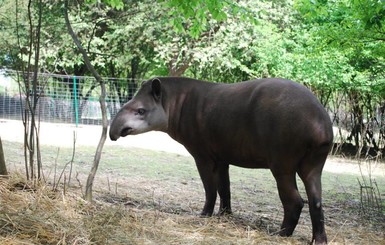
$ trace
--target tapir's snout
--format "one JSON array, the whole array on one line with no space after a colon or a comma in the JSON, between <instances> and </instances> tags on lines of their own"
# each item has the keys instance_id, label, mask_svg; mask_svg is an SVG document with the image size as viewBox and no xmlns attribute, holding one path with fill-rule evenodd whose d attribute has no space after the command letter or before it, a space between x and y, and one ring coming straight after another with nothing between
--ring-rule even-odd
<instances>
[{"instance_id":1,"label":"tapir's snout","mask_svg":"<svg viewBox=\"0 0 385 245\"><path fill-rule=\"evenodd\" d=\"M133 131L134 130L130 127L126 127L122 128L115 132L115 131L110 129L110 139L113 141L115 141L121 137L124 137L132 133Z\"/></svg>"},{"instance_id":2,"label":"tapir's snout","mask_svg":"<svg viewBox=\"0 0 385 245\"><path fill-rule=\"evenodd\" d=\"M119 135L114 132L112 127L110 127L109 136L112 141L115 141L121 136Z\"/></svg>"},{"instance_id":3,"label":"tapir's snout","mask_svg":"<svg viewBox=\"0 0 385 245\"><path fill-rule=\"evenodd\" d=\"M125 111L120 111L115 117L112 121L109 132L110 140L115 141L121 137L124 137L131 134L136 134L134 133L138 131L132 126L132 122L130 123L128 119L130 119Z\"/></svg>"},{"instance_id":4,"label":"tapir's snout","mask_svg":"<svg viewBox=\"0 0 385 245\"><path fill-rule=\"evenodd\" d=\"M122 128L122 126L115 128L117 127L112 127L112 125L111 124L109 135L111 140L114 141L115 141L121 137L124 137L132 133L133 132L133 128L124 126Z\"/></svg>"},{"instance_id":5,"label":"tapir's snout","mask_svg":"<svg viewBox=\"0 0 385 245\"><path fill-rule=\"evenodd\" d=\"M122 130L121 126L122 124L119 119L119 114L117 114L115 118L112 121L111 126L110 124L109 136L112 141L115 141L120 138Z\"/></svg>"},{"instance_id":6,"label":"tapir's snout","mask_svg":"<svg viewBox=\"0 0 385 245\"><path fill-rule=\"evenodd\" d=\"M116 141L118 138L114 136L113 137L110 133L110 138L112 141Z\"/></svg>"}]
</instances>

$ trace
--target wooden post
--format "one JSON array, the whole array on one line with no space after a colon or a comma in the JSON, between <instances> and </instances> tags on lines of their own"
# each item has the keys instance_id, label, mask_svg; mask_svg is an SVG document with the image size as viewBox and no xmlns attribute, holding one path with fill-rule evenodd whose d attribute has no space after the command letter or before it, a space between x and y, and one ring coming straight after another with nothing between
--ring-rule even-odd
<instances>
[{"instance_id":1,"label":"wooden post","mask_svg":"<svg viewBox=\"0 0 385 245\"><path fill-rule=\"evenodd\" d=\"M0 175L8 175L8 173L6 167L4 155L2 144L1 137L0 138Z\"/></svg>"}]
</instances>

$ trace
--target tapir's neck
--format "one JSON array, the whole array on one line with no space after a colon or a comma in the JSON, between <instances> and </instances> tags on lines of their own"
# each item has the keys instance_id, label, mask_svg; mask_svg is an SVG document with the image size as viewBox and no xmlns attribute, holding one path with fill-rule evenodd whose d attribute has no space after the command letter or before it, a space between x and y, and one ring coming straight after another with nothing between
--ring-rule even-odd
<instances>
[{"instance_id":1,"label":"tapir's neck","mask_svg":"<svg viewBox=\"0 0 385 245\"><path fill-rule=\"evenodd\" d=\"M183 129L184 125L182 125L185 117L193 117L202 110L197 109L201 103L199 103L205 95L204 91L208 91L208 88L214 84L212 83L204 82L196 80L183 78L169 78L161 80L164 87L163 96L163 106L168 116L168 126L165 132L171 136L171 137L180 142L183 133Z\"/></svg>"},{"instance_id":2,"label":"tapir's neck","mask_svg":"<svg viewBox=\"0 0 385 245\"><path fill-rule=\"evenodd\" d=\"M167 133L173 138L177 141L180 136L180 124L182 113L184 103L185 105L186 97L187 97L186 93L183 92L179 94L174 94L171 96L175 97L168 101L167 106L166 112L168 116L168 127L166 133Z\"/></svg>"}]
</instances>

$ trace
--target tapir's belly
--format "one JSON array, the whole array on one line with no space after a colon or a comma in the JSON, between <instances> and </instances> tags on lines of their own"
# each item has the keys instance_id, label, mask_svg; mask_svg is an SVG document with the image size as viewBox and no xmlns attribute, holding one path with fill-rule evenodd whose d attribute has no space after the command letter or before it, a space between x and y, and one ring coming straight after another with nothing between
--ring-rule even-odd
<instances>
[{"instance_id":1,"label":"tapir's belly","mask_svg":"<svg viewBox=\"0 0 385 245\"><path fill-rule=\"evenodd\" d=\"M245 159L234 158L236 159L226 162L232 165L244 168L270 168L268 163L269 163L268 159L267 158L263 158Z\"/></svg>"},{"instance_id":2,"label":"tapir's belly","mask_svg":"<svg viewBox=\"0 0 385 245\"><path fill-rule=\"evenodd\" d=\"M209 158L216 162L234 165L245 168L272 168L272 163L284 164L288 159L298 161L305 155L307 147L307 134L302 133L294 126L284 130L277 130L284 127L278 123L270 123L263 126L257 123L253 123L251 127L248 123L243 123L239 121L233 124L228 122L220 125L199 131L189 137L190 141L185 144L186 148L190 147L192 155L205 158ZM268 125L276 125L276 127L271 127ZM204 125L208 126L211 124L207 123ZM238 129L235 128L237 124Z\"/></svg>"},{"instance_id":3,"label":"tapir's belly","mask_svg":"<svg viewBox=\"0 0 385 245\"><path fill-rule=\"evenodd\" d=\"M219 161L217 162L222 162L233 165L245 168L269 168L270 157L268 155L269 151L265 150L258 149L251 145L246 148L239 148L239 144L238 147L235 141L232 147L228 147L222 146L213 151L213 156Z\"/></svg>"},{"instance_id":4,"label":"tapir's belly","mask_svg":"<svg viewBox=\"0 0 385 245\"><path fill-rule=\"evenodd\" d=\"M197 142L191 143L186 145L191 145L191 149L190 153L194 156L210 158L216 162L229 164L245 168L270 168L271 156L269 155L274 154L266 143L264 146L258 139L261 138L251 138L247 136L239 136L239 138L230 136L228 137L215 137L212 135L205 135L204 139L203 137L196 138Z\"/></svg>"}]
</instances>

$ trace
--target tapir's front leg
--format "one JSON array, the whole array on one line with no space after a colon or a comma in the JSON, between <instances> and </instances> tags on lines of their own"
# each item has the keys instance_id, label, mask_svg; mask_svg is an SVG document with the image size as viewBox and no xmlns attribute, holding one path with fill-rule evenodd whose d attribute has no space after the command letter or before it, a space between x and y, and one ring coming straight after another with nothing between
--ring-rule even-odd
<instances>
[{"instance_id":1,"label":"tapir's front leg","mask_svg":"<svg viewBox=\"0 0 385 245\"><path fill-rule=\"evenodd\" d=\"M204 160L195 158L196 164L205 190L205 194L206 198L204 207L201 213L202 216L212 216L214 209L217 196L217 184L215 176L214 178L215 163L209 160Z\"/></svg>"},{"instance_id":2,"label":"tapir's front leg","mask_svg":"<svg viewBox=\"0 0 385 245\"><path fill-rule=\"evenodd\" d=\"M216 163L216 162L209 160L196 160L196 164L201 178L204 186L206 198L204 207L201 213L202 216L211 216L213 213L218 191L220 198L220 204L219 215L231 213L231 205L229 171L229 165L227 164Z\"/></svg>"}]
</instances>

